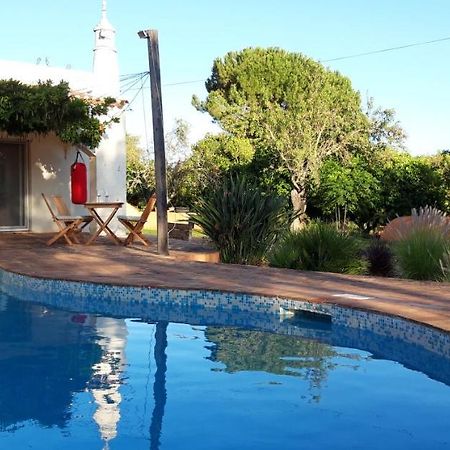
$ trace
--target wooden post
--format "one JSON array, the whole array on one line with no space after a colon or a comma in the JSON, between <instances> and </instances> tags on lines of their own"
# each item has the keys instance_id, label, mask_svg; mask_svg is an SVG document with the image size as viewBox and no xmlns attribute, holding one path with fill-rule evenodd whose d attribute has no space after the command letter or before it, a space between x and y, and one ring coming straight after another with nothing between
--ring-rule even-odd
<instances>
[{"instance_id":1,"label":"wooden post","mask_svg":"<svg viewBox=\"0 0 450 450\"><path fill-rule=\"evenodd\" d=\"M166 378L167 366L167 358L166 351L168 343L167 340L167 332L168 322L160 321L156 323L155 339L154 356L156 364L156 370L154 378L153 392L154 402L154 407L151 420L150 429L150 450L159 450L163 420L167 398Z\"/></svg>"},{"instance_id":2,"label":"wooden post","mask_svg":"<svg viewBox=\"0 0 450 450\"><path fill-rule=\"evenodd\" d=\"M157 212L157 249L159 254L168 255L168 229L167 206L167 189L165 148L163 118L161 87L158 34L157 30L145 30L138 33L139 37L147 40L151 88L152 110L155 165L156 190L157 198L156 206Z\"/></svg>"},{"instance_id":3,"label":"wooden post","mask_svg":"<svg viewBox=\"0 0 450 450\"><path fill-rule=\"evenodd\" d=\"M97 201L97 170L96 157L94 156L89 158L89 177L90 175L89 182L89 202L93 202Z\"/></svg>"}]
</instances>

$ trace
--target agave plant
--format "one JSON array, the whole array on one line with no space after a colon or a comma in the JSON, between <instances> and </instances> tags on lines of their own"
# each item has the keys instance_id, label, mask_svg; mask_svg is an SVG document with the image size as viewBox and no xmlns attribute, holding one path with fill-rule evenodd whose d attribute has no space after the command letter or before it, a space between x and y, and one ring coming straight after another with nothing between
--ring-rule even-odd
<instances>
[{"instance_id":1,"label":"agave plant","mask_svg":"<svg viewBox=\"0 0 450 450\"><path fill-rule=\"evenodd\" d=\"M219 250L221 261L228 263L251 264L260 264L278 236L288 228L293 219L292 215L287 212L285 200L279 197L266 195L249 181L245 176L231 175L220 185L204 198L199 200L194 207L191 220L202 228L203 232L207 235Z\"/></svg>"}]
</instances>

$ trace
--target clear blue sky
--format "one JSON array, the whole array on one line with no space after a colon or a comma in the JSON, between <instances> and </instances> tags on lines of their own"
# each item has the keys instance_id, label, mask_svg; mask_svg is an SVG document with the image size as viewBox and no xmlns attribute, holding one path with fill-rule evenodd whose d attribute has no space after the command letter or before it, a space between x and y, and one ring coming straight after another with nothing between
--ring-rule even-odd
<instances>
[{"instance_id":1,"label":"clear blue sky","mask_svg":"<svg viewBox=\"0 0 450 450\"><path fill-rule=\"evenodd\" d=\"M446 0L380 0L376 2L323 0L279 0L275 2L264 0L231 0L227 2L191 1L108 0L109 19L116 28L121 70L123 75L147 70L146 45L137 36L137 30L152 28L159 30L163 84L207 79L213 60L231 50L237 50L250 46L277 46L292 51L301 52L315 59L325 59L450 36L450 2ZM450 127L448 110L450 103L450 40L440 43L381 54L327 63L330 67L349 77L364 98L369 94L379 106L394 108L409 137L408 146L412 153L431 153L450 146ZM51 65L90 70L92 61L93 27L99 20L101 0L56 1L52 0L24 0L3 5L0 20L0 58L35 62L38 57L47 57ZM169 127L174 117L183 117L192 123L194 136L198 136L208 125L208 120L194 111L190 104L191 94L206 95L202 82L177 86L166 86L163 93L166 119ZM137 130L143 106L136 103L129 120L131 130Z\"/></svg>"}]
</instances>

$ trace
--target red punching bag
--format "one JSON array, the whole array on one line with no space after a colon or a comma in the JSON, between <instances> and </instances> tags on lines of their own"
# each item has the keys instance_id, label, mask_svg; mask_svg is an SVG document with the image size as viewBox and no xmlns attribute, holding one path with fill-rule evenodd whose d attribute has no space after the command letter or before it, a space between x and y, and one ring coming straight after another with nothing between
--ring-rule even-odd
<instances>
[{"instance_id":1,"label":"red punching bag","mask_svg":"<svg viewBox=\"0 0 450 450\"><path fill-rule=\"evenodd\" d=\"M82 162L78 162L78 158L81 157L80 153L78 152L74 163L71 167L71 197L72 203L77 204L85 204L87 201L87 170L86 165Z\"/></svg>"}]
</instances>

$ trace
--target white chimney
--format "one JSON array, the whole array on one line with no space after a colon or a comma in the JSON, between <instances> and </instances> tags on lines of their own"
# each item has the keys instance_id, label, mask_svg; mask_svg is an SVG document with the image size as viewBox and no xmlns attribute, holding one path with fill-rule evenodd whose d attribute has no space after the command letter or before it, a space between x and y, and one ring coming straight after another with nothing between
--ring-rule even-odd
<instances>
[{"instance_id":1,"label":"white chimney","mask_svg":"<svg viewBox=\"0 0 450 450\"><path fill-rule=\"evenodd\" d=\"M94 28L95 38L95 42L93 66L93 70L96 80L95 95L102 97L109 96L117 98L120 93L120 84L117 51L115 43L115 38L116 32L107 18L107 9L106 0L102 0L102 13L100 23Z\"/></svg>"}]
</instances>

